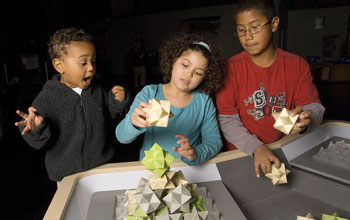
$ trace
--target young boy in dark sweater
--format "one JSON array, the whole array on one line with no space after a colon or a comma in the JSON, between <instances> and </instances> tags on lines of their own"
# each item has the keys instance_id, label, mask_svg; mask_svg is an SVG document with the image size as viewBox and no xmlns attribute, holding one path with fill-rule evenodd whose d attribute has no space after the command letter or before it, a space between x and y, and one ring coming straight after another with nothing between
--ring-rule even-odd
<instances>
[{"instance_id":1,"label":"young boy in dark sweater","mask_svg":"<svg viewBox=\"0 0 350 220\"><path fill-rule=\"evenodd\" d=\"M110 138L108 138L112 119L126 108L130 101L130 97L121 86L115 86L106 94L103 88L94 78L96 68L95 64L96 54L92 36L81 29L69 28L56 31L48 43L50 57L55 70L60 73L54 76L52 80L48 80L41 91L28 109L28 114L17 110L17 114L25 119L14 124L19 127L26 142L34 149L46 149L45 163L49 178L53 181L60 181L66 176L81 171L86 170L107 162L114 156L114 149Z\"/></svg>"}]
</instances>

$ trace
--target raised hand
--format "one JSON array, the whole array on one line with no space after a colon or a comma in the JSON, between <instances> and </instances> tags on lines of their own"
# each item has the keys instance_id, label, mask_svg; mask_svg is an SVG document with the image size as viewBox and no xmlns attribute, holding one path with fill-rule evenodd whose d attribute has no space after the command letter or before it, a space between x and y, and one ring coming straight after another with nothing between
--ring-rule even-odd
<instances>
[{"instance_id":1,"label":"raised hand","mask_svg":"<svg viewBox=\"0 0 350 220\"><path fill-rule=\"evenodd\" d=\"M23 135L29 131L36 129L44 120L43 117L40 116L35 113L36 111L37 110L33 107L29 107L28 110L28 112L29 114L23 112L19 110L16 111L17 114L21 116L24 120L17 122L15 122L15 126L25 126L22 132L22 136Z\"/></svg>"},{"instance_id":2,"label":"raised hand","mask_svg":"<svg viewBox=\"0 0 350 220\"><path fill-rule=\"evenodd\" d=\"M112 93L114 94L115 100L117 100L121 102L124 101L125 97L125 91L124 87L116 85L116 87L115 85L112 89Z\"/></svg>"},{"instance_id":3,"label":"raised hand","mask_svg":"<svg viewBox=\"0 0 350 220\"><path fill-rule=\"evenodd\" d=\"M179 138L181 139L176 142L181 145L180 146L180 147L173 146L173 150L179 153L182 157L186 158L191 161L194 161L196 158L196 154L195 150L191 147L189 143L189 139L182 135L179 134L174 137Z\"/></svg>"}]
</instances>

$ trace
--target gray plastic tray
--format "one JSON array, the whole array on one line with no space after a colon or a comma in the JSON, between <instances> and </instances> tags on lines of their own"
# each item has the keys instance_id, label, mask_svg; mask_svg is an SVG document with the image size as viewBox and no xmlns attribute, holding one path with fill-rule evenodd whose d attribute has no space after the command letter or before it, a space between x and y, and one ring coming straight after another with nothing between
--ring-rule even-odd
<instances>
[{"instance_id":1,"label":"gray plastic tray","mask_svg":"<svg viewBox=\"0 0 350 220\"><path fill-rule=\"evenodd\" d=\"M334 136L309 150L295 158L290 161L290 164L293 166L322 175L326 177L334 179L345 183L350 184L350 169L346 169L338 166L329 164L321 161L314 160L312 157L318 153L321 147L327 148L332 140L333 143L337 141L343 140L347 143L350 143L350 139L348 139L341 137Z\"/></svg>"},{"instance_id":2,"label":"gray plastic tray","mask_svg":"<svg viewBox=\"0 0 350 220\"><path fill-rule=\"evenodd\" d=\"M288 163L281 149L278 149L273 151L281 160L291 172L288 176L288 183L274 186L272 185L271 180L263 176L257 179L254 169L254 159L251 157L246 157L219 163L217 165L223 181L229 191L236 202L240 207L247 219L252 220L260 220L264 219L275 220L295 220L297 216L304 216L310 211L315 219L321 219L322 214L331 214L336 211L340 216L350 218L350 187L347 185L303 170L291 168Z\"/></svg>"}]
</instances>

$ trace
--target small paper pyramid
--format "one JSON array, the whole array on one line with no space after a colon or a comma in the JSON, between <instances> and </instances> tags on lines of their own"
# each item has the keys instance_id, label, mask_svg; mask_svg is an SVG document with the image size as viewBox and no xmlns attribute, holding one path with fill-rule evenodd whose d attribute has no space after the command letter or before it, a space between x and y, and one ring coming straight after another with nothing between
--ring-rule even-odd
<instances>
[{"instance_id":1,"label":"small paper pyramid","mask_svg":"<svg viewBox=\"0 0 350 220\"><path fill-rule=\"evenodd\" d=\"M148 150L145 150L145 156L141 161L141 163L145 165L146 169L148 169L155 173L158 176L156 177L160 177L170 168L170 164L174 161L174 157L172 156L156 143L150 148L152 149Z\"/></svg>"},{"instance_id":2,"label":"small paper pyramid","mask_svg":"<svg viewBox=\"0 0 350 220\"><path fill-rule=\"evenodd\" d=\"M143 108L143 111L147 112L149 116L145 119L152 125L150 126L167 127L169 118L173 117L172 116L170 109L171 105L170 101L163 100L159 100L154 98L149 100L149 104L151 105L151 108Z\"/></svg>"},{"instance_id":3,"label":"small paper pyramid","mask_svg":"<svg viewBox=\"0 0 350 220\"><path fill-rule=\"evenodd\" d=\"M174 180L175 178L175 185L177 186L181 184L185 186L187 186L189 183L185 177L181 170L180 170L176 172L175 176Z\"/></svg>"},{"instance_id":4,"label":"small paper pyramid","mask_svg":"<svg viewBox=\"0 0 350 220\"><path fill-rule=\"evenodd\" d=\"M265 176L271 179L273 185L279 184L283 184L287 183L287 176L290 172L289 170L285 168L285 164L283 163L282 162L280 168L277 168L275 164L272 164L272 169L271 173L267 173Z\"/></svg>"},{"instance_id":5,"label":"small paper pyramid","mask_svg":"<svg viewBox=\"0 0 350 220\"><path fill-rule=\"evenodd\" d=\"M209 211L206 211L198 212L196 208L194 207L191 213L186 213L184 216L184 220L206 220L209 213L207 212Z\"/></svg>"},{"instance_id":6,"label":"small paper pyramid","mask_svg":"<svg viewBox=\"0 0 350 220\"><path fill-rule=\"evenodd\" d=\"M322 216L322 220L349 220L348 218L344 218L340 217L339 216L337 212L335 212L331 215L323 214Z\"/></svg>"},{"instance_id":7,"label":"small paper pyramid","mask_svg":"<svg viewBox=\"0 0 350 220\"><path fill-rule=\"evenodd\" d=\"M116 207L116 220L124 220L125 218L126 217L123 217L128 215L128 207L126 206L122 207Z\"/></svg>"},{"instance_id":8,"label":"small paper pyramid","mask_svg":"<svg viewBox=\"0 0 350 220\"><path fill-rule=\"evenodd\" d=\"M304 217L301 216L297 216L297 220L315 220L310 212Z\"/></svg>"},{"instance_id":9,"label":"small paper pyramid","mask_svg":"<svg viewBox=\"0 0 350 220\"><path fill-rule=\"evenodd\" d=\"M281 112L273 112L272 115L275 120L275 122L273 126L275 129L279 130L287 135L288 135L293 128L295 129L299 129L299 128L295 126L295 124L299 116L300 115L295 115L293 118L291 115L291 111L285 108L283 108Z\"/></svg>"},{"instance_id":10,"label":"small paper pyramid","mask_svg":"<svg viewBox=\"0 0 350 220\"><path fill-rule=\"evenodd\" d=\"M161 204L161 202L152 190L148 185L144 185L146 186L141 186L144 188L140 190L136 190L140 192L138 192L133 195L139 207L141 207L143 211L147 214L152 212L156 210Z\"/></svg>"},{"instance_id":11,"label":"small paper pyramid","mask_svg":"<svg viewBox=\"0 0 350 220\"><path fill-rule=\"evenodd\" d=\"M133 215L136 210L138 206L137 202L133 196L136 192L136 190L129 190L127 191L128 195L128 211L129 215Z\"/></svg>"},{"instance_id":12,"label":"small paper pyramid","mask_svg":"<svg viewBox=\"0 0 350 220\"><path fill-rule=\"evenodd\" d=\"M151 171L147 173L149 179L149 183L150 187L154 190L163 189L171 189L175 188L175 184L173 183L175 174L175 171L169 171L165 173L162 177L159 178Z\"/></svg>"},{"instance_id":13,"label":"small paper pyramid","mask_svg":"<svg viewBox=\"0 0 350 220\"><path fill-rule=\"evenodd\" d=\"M204 220L220 220L220 215L218 211L209 211L208 214L207 218Z\"/></svg>"},{"instance_id":14,"label":"small paper pyramid","mask_svg":"<svg viewBox=\"0 0 350 220\"><path fill-rule=\"evenodd\" d=\"M181 185L178 186L166 196L163 199L164 203L169 207L171 213L173 213L177 210L181 208L186 202L190 200L192 196L191 196L190 192L185 186Z\"/></svg>"},{"instance_id":15,"label":"small paper pyramid","mask_svg":"<svg viewBox=\"0 0 350 220\"><path fill-rule=\"evenodd\" d=\"M155 220L181 220L183 219L181 213L177 213L175 214L171 214L163 216L156 216Z\"/></svg>"}]
</instances>

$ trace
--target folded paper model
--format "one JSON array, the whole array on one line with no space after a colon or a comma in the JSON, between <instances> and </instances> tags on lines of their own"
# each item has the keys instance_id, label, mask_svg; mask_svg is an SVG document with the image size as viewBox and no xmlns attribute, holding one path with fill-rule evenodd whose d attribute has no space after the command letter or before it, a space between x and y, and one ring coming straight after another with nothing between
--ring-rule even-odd
<instances>
[{"instance_id":1,"label":"folded paper model","mask_svg":"<svg viewBox=\"0 0 350 220\"><path fill-rule=\"evenodd\" d=\"M285 108L283 108L281 112L273 112L272 115L275 120L275 122L273 126L275 129L279 130L287 135L292 131L290 130L298 130L301 128L296 127L295 124L299 116L298 114L292 117L291 115L291 111Z\"/></svg>"},{"instance_id":2,"label":"folded paper model","mask_svg":"<svg viewBox=\"0 0 350 220\"><path fill-rule=\"evenodd\" d=\"M117 207L116 209L117 219L138 220L149 220L153 219L158 220L193 220L191 219L219 220L220 213L213 207L213 202L208 193L206 187L198 187L197 184L190 184L185 178L181 170L177 171L169 171L170 165L174 159L169 153L164 151L156 142L149 151L145 151L146 157L141 161L146 168L152 170L147 173L149 179L141 178L137 187L135 190L128 190L124 196L117 197Z\"/></svg>"},{"instance_id":3,"label":"folded paper model","mask_svg":"<svg viewBox=\"0 0 350 220\"><path fill-rule=\"evenodd\" d=\"M150 116L145 119L152 125L150 126L167 127L169 118L173 116L170 110L171 105L170 101L163 100L159 100L154 98L149 100L149 104L151 105L151 108L143 108L143 111L147 112Z\"/></svg>"},{"instance_id":4,"label":"folded paper model","mask_svg":"<svg viewBox=\"0 0 350 220\"><path fill-rule=\"evenodd\" d=\"M310 211L305 217L299 216L297 216L297 220L315 220L312 215Z\"/></svg>"},{"instance_id":5,"label":"folded paper model","mask_svg":"<svg viewBox=\"0 0 350 220\"><path fill-rule=\"evenodd\" d=\"M283 164L282 162L280 168L277 168L275 164L272 164L272 169L271 173L267 173L265 176L271 179L273 185L279 184L283 184L287 183L287 176L290 172L291 171L287 169L286 170L284 162Z\"/></svg>"},{"instance_id":6,"label":"folded paper model","mask_svg":"<svg viewBox=\"0 0 350 220\"><path fill-rule=\"evenodd\" d=\"M331 215L323 214L322 216L322 220L349 220L348 218L344 218L340 217L339 216L337 212L335 212Z\"/></svg>"}]
</instances>

